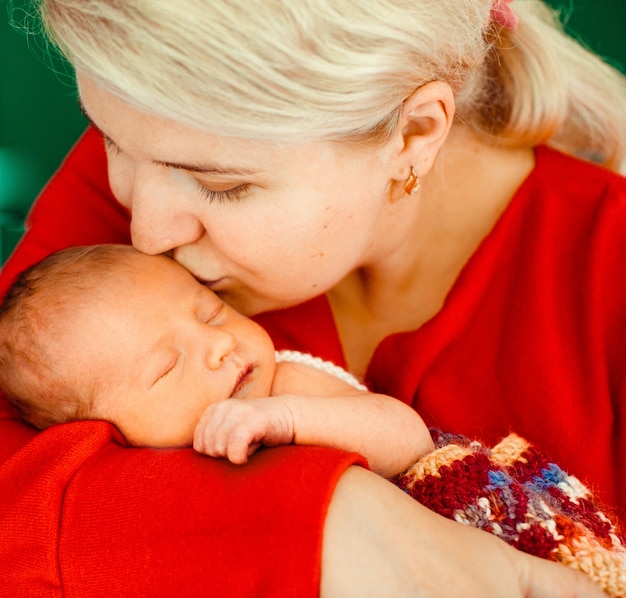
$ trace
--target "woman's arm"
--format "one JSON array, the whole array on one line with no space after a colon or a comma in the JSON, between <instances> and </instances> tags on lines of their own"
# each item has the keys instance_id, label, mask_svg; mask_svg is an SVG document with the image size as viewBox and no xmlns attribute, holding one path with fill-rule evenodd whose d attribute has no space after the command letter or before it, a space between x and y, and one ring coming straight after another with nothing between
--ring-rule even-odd
<instances>
[{"instance_id":1,"label":"woman's arm","mask_svg":"<svg viewBox=\"0 0 626 598\"><path fill-rule=\"evenodd\" d=\"M530 556L514 549L490 534L446 519L426 509L384 479L360 468L352 467L343 474L336 488L326 519L322 558L321 597L328 598L355 596L366 598L457 598L461 595L465 598L606 598L605 594L584 575L564 566Z\"/></svg>"},{"instance_id":2,"label":"woman's arm","mask_svg":"<svg viewBox=\"0 0 626 598\"><path fill-rule=\"evenodd\" d=\"M323 522L338 478L355 459L354 455L313 447L286 447L260 453L242 470L223 460L206 459L190 449L174 450L135 449L122 446L120 434L107 422L79 422L57 426L38 434L13 434L19 422L0 418L0 594L4 596L175 596L224 596L230 598L318 596Z\"/></svg>"}]
</instances>

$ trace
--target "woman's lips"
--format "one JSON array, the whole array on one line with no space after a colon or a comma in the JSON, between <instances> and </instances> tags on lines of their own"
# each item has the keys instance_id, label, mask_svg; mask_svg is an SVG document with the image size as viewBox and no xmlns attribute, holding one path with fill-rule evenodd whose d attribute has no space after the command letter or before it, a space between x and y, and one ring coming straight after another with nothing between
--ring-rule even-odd
<instances>
[{"instance_id":1,"label":"woman's lips","mask_svg":"<svg viewBox=\"0 0 626 598\"><path fill-rule=\"evenodd\" d=\"M214 291L219 289L220 285L225 281L225 277L220 277L222 278L207 280L201 280L201 283L205 286Z\"/></svg>"},{"instance_id":2,"label":"woman's lips","mask_svg":"<svg viewBox=\"0 0 626 598\"><path fill-rule=\"evenodd\" d=\"M244 386L251 380L254 368L250 363L240 371L232 391L229 398L232 398L241 391Z\"/></svg>"}]
</instances>

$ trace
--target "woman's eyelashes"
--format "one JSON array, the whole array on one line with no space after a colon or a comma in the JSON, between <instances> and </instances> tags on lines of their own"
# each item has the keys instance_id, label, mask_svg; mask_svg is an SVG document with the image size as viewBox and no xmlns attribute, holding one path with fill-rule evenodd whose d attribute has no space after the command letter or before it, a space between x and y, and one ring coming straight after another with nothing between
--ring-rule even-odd
<instances>
[{"instance_id":1,"label":"woman's eyelashes","mask_svg":"<svg viewBox=\"0 0 626 598\"><path fill-rule=\"evenodd\" d=\"M106 151L111 155L116 155L120 153L119 147L108 137L103 134L102 133L102 137Z\"/></svg>"},{"instance_id":2,"label":"woman's eyelashes","mask_svg":"<svg viewBox=\"0 0 626 598\"><path fill-rule=\"evenodd\" d=\"M249 194L250 188L250 184L243 184L228 189L217 191L208 188L196 180L197 189L205 200L222 202L235 201L239 200Z\"/></svg>"}]
</instances>

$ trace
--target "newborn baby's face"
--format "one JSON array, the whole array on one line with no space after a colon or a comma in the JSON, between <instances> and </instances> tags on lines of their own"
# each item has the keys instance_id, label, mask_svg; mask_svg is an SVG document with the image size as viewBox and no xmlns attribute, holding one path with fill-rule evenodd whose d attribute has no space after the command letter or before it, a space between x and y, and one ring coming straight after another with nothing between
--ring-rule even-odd
<instances>
[{"instance_id":1,"label":"newborn baby's face","mask_svg":"<svg viewBox=\"0 0 626 598\"><path fill-rule=\"evenodd\" d=\"M268 335L259 325L232 309L175 262L166 257L135 254L128 273L116 280L105 280L97 308L80 317L84 326L76 325L83 330L81 343L85 349L81 359L97 378L93 417L109 420L116 424L131 444L161 447L191 445L195 426L206 407L215 402L233 397L246 398L269 396L275 367L274 349Z\"/></svg>"}]
</instances>

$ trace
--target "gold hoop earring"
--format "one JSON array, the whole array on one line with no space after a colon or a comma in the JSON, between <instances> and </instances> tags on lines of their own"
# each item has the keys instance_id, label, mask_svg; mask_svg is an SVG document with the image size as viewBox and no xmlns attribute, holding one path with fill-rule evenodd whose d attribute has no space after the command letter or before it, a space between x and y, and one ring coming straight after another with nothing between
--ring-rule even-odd
<instances>
[{"instance_id":1,"label":"gold hoop earring","mask_svg":"<svg viewBox=\"0 0 626 598\"><path fill-rule=\"evenodd\" d=\"M421 184L419 177L415 172L412 166L411 166L409 175L404 184L404 190L407 195L415 195L420 188Z\"/></svg>"}]
</instances>

